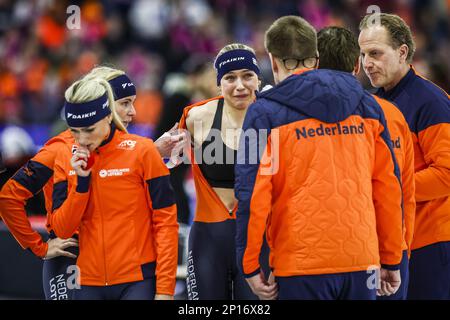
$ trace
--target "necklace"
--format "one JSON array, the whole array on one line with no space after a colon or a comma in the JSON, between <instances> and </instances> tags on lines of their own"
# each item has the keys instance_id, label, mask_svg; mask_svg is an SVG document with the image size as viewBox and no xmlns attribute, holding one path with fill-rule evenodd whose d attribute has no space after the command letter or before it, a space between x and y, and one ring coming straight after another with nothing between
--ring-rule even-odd
<instances>
[{"instance_id":1,"label":"necklace","mask_svg":"<svg viewBox=\"0 0 450 320\"><path fill-rule=\"evenodd\" d=\"M239 123L231 121L230 112L227 110L230 109L225 106L224 107L224 111L226 116L226 129L230 129L234 130L241 129L243 123L244 117L241 118L243 119L240 119ZM244 115L245 117L245 112Z\"/></svg>"},{"instance_id":2,"label":"necklace","mask_svg":"<svg viewBox=\"0 0 450 320\"><path fill-rule=\"evenodd\" d=\"M224 105L224 110L223 110L226 115L225 122L225 130L222 130L222 131L224 142L227 141L232 145L231 149L237 149L239 142L240 135L242 127L243 120L244 120L242 116L242 119L238 125L236 122L233 123L226 107Z\"/></svg>"}]
</instances>

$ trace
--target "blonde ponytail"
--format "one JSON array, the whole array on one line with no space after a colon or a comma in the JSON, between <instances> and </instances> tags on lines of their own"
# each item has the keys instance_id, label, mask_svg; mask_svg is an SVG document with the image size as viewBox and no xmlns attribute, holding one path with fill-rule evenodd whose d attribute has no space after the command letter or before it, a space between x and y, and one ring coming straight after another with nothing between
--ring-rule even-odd
<instances>
[{"instance_id":1,"label":"blonde ponytail","mask_svg":"<svg viewBox=\"0 0 450 320\"><path fill-rule=\"evenodd\" d=\"M108 97L109 105L113 117L113 121L118 129L124 132L128 132L124 125L123 124L115 109L115 104L114 95L111 87L109 83L109 82L104 79L100 78L96 78L103 87L104 87Z\"/></svg>"}]
</instances>

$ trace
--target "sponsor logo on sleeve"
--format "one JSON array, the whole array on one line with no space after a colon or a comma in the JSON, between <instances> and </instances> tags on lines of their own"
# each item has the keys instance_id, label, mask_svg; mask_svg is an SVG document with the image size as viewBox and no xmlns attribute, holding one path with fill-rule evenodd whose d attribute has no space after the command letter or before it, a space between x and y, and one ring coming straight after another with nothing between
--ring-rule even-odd
<instances>
[{"instance_id":1,"label":"sponsor logo on sleeve","mask_svg":"<svg viewBox=\"0 0 450 320\"><path fill-rule=\"evenodd\" d=\"M124 140L119 144L117 148L119 149L130 150L134 150L134 149L136 145L137 141L131 140Z\"/></svg>"}]
</instances>

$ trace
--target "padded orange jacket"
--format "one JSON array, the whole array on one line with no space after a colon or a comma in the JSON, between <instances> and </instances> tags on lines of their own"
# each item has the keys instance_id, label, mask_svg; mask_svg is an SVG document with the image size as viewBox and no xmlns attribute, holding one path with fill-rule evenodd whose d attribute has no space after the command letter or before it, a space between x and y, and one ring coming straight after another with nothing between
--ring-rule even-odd
<instances>
[{"instance_id":1,"label":"padded orange jacket","mask_svg":"<svg viewBox=\"0 0 450 320\"><path fill-rule=\"evenodd\" d=\"M355 77L348 73L325 70L312 70L299 75L292 75L273 88L260 94L256 102L249 107L244 122L235 170L235 187L238 203L236 240L238 264L246 277L255 276L261 268L258 259L265 229L270 249L270 263L275 276L315 275L364 271L370 267L382 265L386 268L398 269L402 256L402 194L399 173L382 109L373 97L363 89Z\"/></svg>"},{"instance_id":2,"label":"padded orange jacket","mask_svg":"<svg viewBox=\"0 0 450 320\"><path fill-rule=\"evenodd\" d=\"M402 249L410 252L413 238L416 206L415 199L414 166L414 148L412 136L409 130L409 126L400 110L394 105L386 100L373 96L382 108L384 112L389 132L391 137L393 150L398 164L401 176L403 200L403 214L404 220L403 229L404 239Z\"/></svg>"},{"instance_id":3,"label":"padded orange jacket","mask_svg":"<svg viewBox=\"0 0 450 320\"><path fill-rule=\"evenodd\" d=\"M412 66L404 78L391 90L386 92L382 89L378 90L377 95L395 103L403 114L408 123L413 137L414 149L416 214L415 221L415 227L412 245L412 250L439 242L450 241L450 104L449 95L443 90L428 80L419 75Z\"/></svg>"},{"instance_id":4,"label":"padded orange jacket","mask_svg":"<svg viewBox=\"0 0 450 320\"><path fill-rule=\"evenodd\" d=\"M28 199L29 199L43 189L47 214L51 213L52 204L53 182L53 171L55 158L58 150L67 145L71 146L75 143L68 129L57 136L49 140L37 154L31 159L4 185L0 194L0 213L3 220L10 231L22 248L31 250L36 256L43 257L46 255L48 246L37 232L33 230L28 219L24 208Z\"/></svg>"},{"instance_id":5,"label":"padded orange jacket","mask_svg":"<svg viewBox=\"0 0 450 320\"><path fill-rule=\"evenodd\" d=\"M149 139L122 132L113 128L109 138L96 151L96 159L89 177L77 177L70 164L72 149L65 147L58 152L55 162L53 210L49 220L52 229L58 237L65 238L69 237L78 229L80 252L77 262L80 272L80 285L104 286L143 280L156 274L156 293L174 295L178 246L178 229L176 209L173 192L169 179L169 173L152 141Z\"/></svg>"}]
</instances>

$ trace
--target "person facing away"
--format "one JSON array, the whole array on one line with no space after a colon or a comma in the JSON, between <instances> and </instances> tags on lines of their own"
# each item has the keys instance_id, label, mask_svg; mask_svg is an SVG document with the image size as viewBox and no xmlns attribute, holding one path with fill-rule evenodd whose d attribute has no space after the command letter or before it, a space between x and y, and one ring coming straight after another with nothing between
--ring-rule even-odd
<instances>
[{"instance_id":1,"label":"person facing away","mask_svg":"<svg viewBox=\"0 0 450 320\"><path fill-rule=\"evenodd\" d=\"M395 103L406 119L413 137L414 151L414 170L416 211L409 269L408 299L450 299L450 265L446 257L450 256L450 102L448 93L420 75L411 64L416 49L410 27L397 15L382 13L376 16L365 16L360 23L360 32L358 40L361 52L362 66L372 85L378 89L375 95Z\"/></svg>"},{"instance_id":2,"label":"person facing away","mask_svg":"<svg viewBox=\"0 0 450 320\"><path fill-rule=\"evenodd\" d=\"M401 113L395 105L375 96L375 98L383 110L391 137L395 157L398 164L401 176L403 201L403 256L400 269L402 282L398 291L394 294L387 296L381 296L376 299L405 300L407 295L408 281L408 251L410 251L414 228L415 208L414 161L414 154L413 143L408 124ZM329 69L350 73L357 75L360 69L360 51L356 35L346 28L333 26L324 28L318 32L318 49L320 58L319 65L319 69Z\"/></svg>"},{"instance_id":3,"label":"person facing away","mask_svg":"<svg viewBox=\"0 0 450 320\"><path fill-rule=\"evenodd\" d=\"M352 74L326 70L316 70L318 59L316 31L307 21L297 16L286 16L276 20L265 33L265 46L270 58L276 86L258 95L256 102L249 107L244 121L235 173L236 177L236 195L238 202L236 243L238 263L253 291L262 298L273 298L277 289L279 299L375 299L377 284L369 278L368 270L382 267L380 276L382 284L380 293L396 291L401 282L399 268L402 255L402 201L399 172L390 144L391 140L381 108L372 96L366 92ZM270 266L275 277L266 278L261 275L257 259L265 230L270 250Z\"/></svg>"},{"instance_id":4,"label":"person facing away","mask_svg":"<svg viewBox=\"0 0 450 320\"><path fill-rule=\"evenodd\" d=\"M129 134L111 106L114 102L114 96L110 85L105 79L86 77L76 82L65 91L65 115L68 126L77 144L76 148L67 146L59 150L55 159L53 206L49 221L50 226L57 236L63 239L70 237L75 231L79 231L80 252L77 261L80 289L73 291L73 299L173 299L177 266L178 228L173 193L169 180L169 172L153 142L149 139Z\"/></svg>"}]
</instances>

